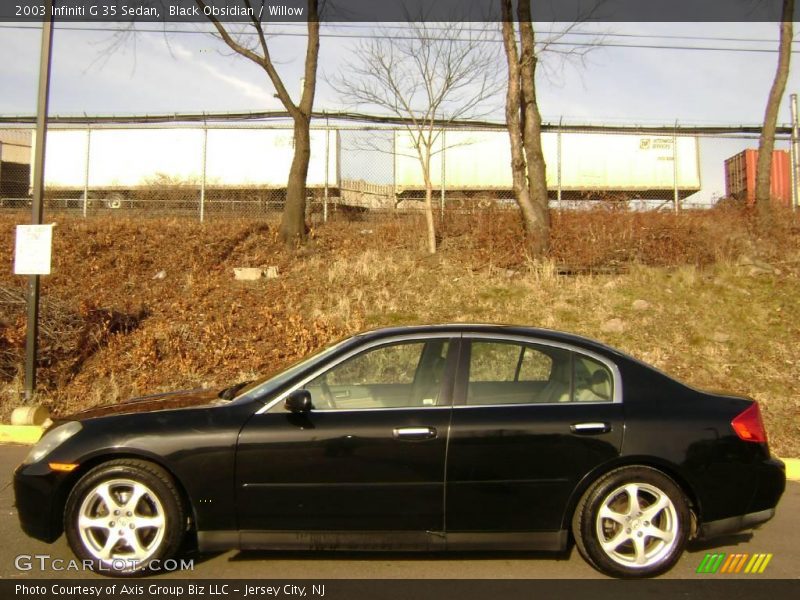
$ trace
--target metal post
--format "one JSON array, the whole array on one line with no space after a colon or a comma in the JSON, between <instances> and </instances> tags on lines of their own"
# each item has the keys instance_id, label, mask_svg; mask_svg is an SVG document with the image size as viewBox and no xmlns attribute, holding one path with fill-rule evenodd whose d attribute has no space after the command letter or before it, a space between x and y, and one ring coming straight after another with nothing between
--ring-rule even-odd
<instances>
[{"instance_id":1,"label":"metal post","mask_svg":"<svg viewBox=\"0 0 800 600\"><path fill-rule=\"evenodd\" d=\"M392 209L393 213L396 213L398 204L397 193L397 130L392 128L392 189L393 205Z\"/></svg>"},{"instance_id":2,"label":"metal post","mask_svg":"<svg viewBox=\"0 0 800 600\"><path fill-rule=\"evenodd\" d=\"M84 181L83 204L82 214L85 219L87 216L89 183L90 163L91 133L91 128L87 124L86 153L85 160L86 162L85 166Z\"/></svg>"},{"instance_id":3,"label":"metal post","mask_svg":"<svg viewBox=\"0 0 800 600\"><path fill-rule=\"evenodd\" d=\"M557 134L557 194L558 208L561 209L562 193L562 128L563 116L561 116L559 120L559 128Z\"/></svg>"},{"instance_id":4,"label":"metal post","mask_svg":"<svg viewBox=\"0 0 800 600\"><path fill-rule=\"evenodd\" d=\"M674 194L673 198L674 204L674 209L675 213L679 213L680 209L678 174L678 154L677 147L678 143L677 134L678 121L676 119L673 135L673 190Z\"/></svg>"},{"instance_id":5,"label":"metal post","mask_svg":"<svg viewBox=\"0 0 800 600\"><path fill-rule=\"evenodd\" d=\"M440 218L443 223L444 218L446 178L445 172L446 162L445 164L446 156L446 145L445 147L446 133L443 129L441 134L442 138L441 163L440 188L441 186L440 198Z\"/></svg>"},{"instance_id":6,"label":"metal post","mask_svg":"<svg viewBox=\"0 0 800 600\"><path fill-rule=\"evenodd\" d=\"M37 105L37 118L36 131L37 141L35 150L32 207L32 224L42 224L43 214L44 166L49 96L50 75L53 34L53 0L45 0L44 5L46 10L42 25L42 34ZM27 305L26 354L24 388L24 397L26 402L32 402L36 383L36 369L40 284L40 275L30 275L29 279Z\"/></svg>"},{"instance_id":7,"label":"metal post","mask_svg":"<svg viewBox=\"0 0 800 600\"><path fill-rule=\"evenodd\" d=\"M329 159L330 137L330 128L326 119L326 135L325 158L325 180L324 185L323 208L323 222L327 224L328 216L329 184Z\"/></svg>"},{"instance_id":8,"label":"metal post","mask_svg":"<svg viewBox=\"0 0 800 600\"><path fill-rule=\"evenodd\" d=\"M202 158L201 173L200 203L199 210L199 216L200 222L204 222L204 210L205 206L206 184L207 158L208 126L204 123L203 136Z\"/></svg>"},{"instance_id":9,"label":"metal post","mask_svg":"<svg viewBox=\"0 0 800 600\"><path fill-rule=\"evenodd\" d=\"M800 130L798 123L797 94L790 94L790 100L792 124L791 143L791 163L792 209L796 211L800 203L800 189L797 188L800 184Z\"/></svg>"}]
</instances>

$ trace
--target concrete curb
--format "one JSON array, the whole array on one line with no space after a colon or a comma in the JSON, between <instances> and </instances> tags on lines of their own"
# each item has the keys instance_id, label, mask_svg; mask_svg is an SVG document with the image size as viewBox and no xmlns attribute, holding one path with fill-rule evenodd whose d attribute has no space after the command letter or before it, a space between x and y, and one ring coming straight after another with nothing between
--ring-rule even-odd
<instances>
[{"instance_id":1,"label":"concrete curb","mask_svg":"<svg viewBox=\"0 0 800 600\"><path fill-rule=\"evenodd\" d=\"M786 473L787 479L795 481L800 481L800 459L794 459L784 458L782 459L786 466Z\"/></svg>"},{"instance_id":2,"label":"concrete curb","mask_svg":"<svg viewBox=\"0 0 800 600\"><path fill-rule=\"evenodd\" d=\"M39 440L42 435L43 429L41 426L29 425L24 426L4 425L0 425L0 444L34 444ZM781 460L785 463L787 479L794 481L800 481L800 459L792 458L782 458Z\"/></svg>"},{"instance_id":3,"label":"concrete curb","mask_svg":"<svg viewBox=\"0 0 800 600\"><path fill-rule=\"evenodd\" d=\"M34 444L39 440L42 435L43 429L41 426L31 425L0 425L0 444L4 443L17 444Z\"/></svg>"}]
</instances>

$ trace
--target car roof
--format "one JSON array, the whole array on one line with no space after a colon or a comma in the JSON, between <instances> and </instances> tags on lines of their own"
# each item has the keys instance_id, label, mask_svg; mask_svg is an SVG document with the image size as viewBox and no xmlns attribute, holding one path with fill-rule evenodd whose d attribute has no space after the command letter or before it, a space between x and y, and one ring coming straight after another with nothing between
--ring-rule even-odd
<instances>
[{"instance_id":1,"label":"car roof","mask_svg":"<svg viewBox=\"0 0 800 600\"><path fill-rule=\"evenodd\" d=\"M587 349L597 350L620 357L629 358L619 351L596 340L570 333L522 325L504 324L474 323L449 323L445 324L414 325L382 328L359 333L356 337L363 339L377 339L399 335L448 333L459 334L467 334L477 333L482 334L513 335L536 338L581 346Z\"/></svg>"}]
</instances>

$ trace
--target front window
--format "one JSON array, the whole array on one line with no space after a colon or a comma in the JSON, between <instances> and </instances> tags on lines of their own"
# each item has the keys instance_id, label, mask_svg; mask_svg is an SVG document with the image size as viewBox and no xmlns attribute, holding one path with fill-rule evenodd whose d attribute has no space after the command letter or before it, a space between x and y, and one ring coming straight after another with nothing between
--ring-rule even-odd
<instances>
[{"instance_id":1,"label":"front window","mask_svg":"<svg viewBox=\"0 0 800 600\"><path fill-rule=\"evenodd\" d=\"M354 338L346 338L321 349L309 356L303 358L283 370L270 374L246 385L237 391L236 401L244 401L254 398L266 396L286 384L306 370L313 369L314 365L323 361Z\"/></svg>"},{"instance_id":2,"label":"front window","mask_svg":"<svg viewBox=\"0 0 800 600\"><path fill-rule=\"evenodd\" d=\"M382 346L368 350L344 361L308 382L305 387L311 394L315 410L343 410L434 406L439 403L445 365L449 344L447 339L422 341L411 341Z\"/></svg>"}]
</instances>

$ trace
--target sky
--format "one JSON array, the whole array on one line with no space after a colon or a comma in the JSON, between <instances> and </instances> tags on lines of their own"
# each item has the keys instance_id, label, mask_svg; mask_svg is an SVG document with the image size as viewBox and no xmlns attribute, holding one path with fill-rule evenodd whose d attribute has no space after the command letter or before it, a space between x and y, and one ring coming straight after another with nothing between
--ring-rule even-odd
<instances>
[{"instance_id":1,"label":"sky","mask_svg":"<svg viewBox=\"0 0 800 600\"><path fill-rule=\"evenodd\" d=\"M777 53L601 47L592 50L582 61L564 61L560 56L545 56L538 77L537 93L545 122L635 124L760 124L777 62ZM189 112L216 112L282 109L264 72L257 66L231 53L219 40L199 31L201 24L180 25L194 33L140 33L122 43L109 31L76 30L65 27L97 27L73 23L57 25L54 37L50 113L61 115L89 114L116 115ZM583 27L586 33L605 34L604 42L618 44L683 45L776 50L779 25L769 23L607 23ZM0 23L0 74L0 115L34 115L41 34L34 24ZM347 67L357 40L349 37L322 37L320 51L320 80L315 103L315 110L338 110L349 106L329 85L325 78ZM305 43L302 26L282 25L279 31L301 35L271 37L271 52L291 94L299 93ZM790 122L788 94L800 90L800 68L793 66L778 122ZM716 162L738 150L744 143L710 142L704 152ZM323 24L323 32L351 36L373 32L363 26ZM658 36L678 36L722 38L709 41ZM714 171L708 186L719 187L719 173ZM502 96L494 117L502 121Z\"/></svg>"}]
</instances>

